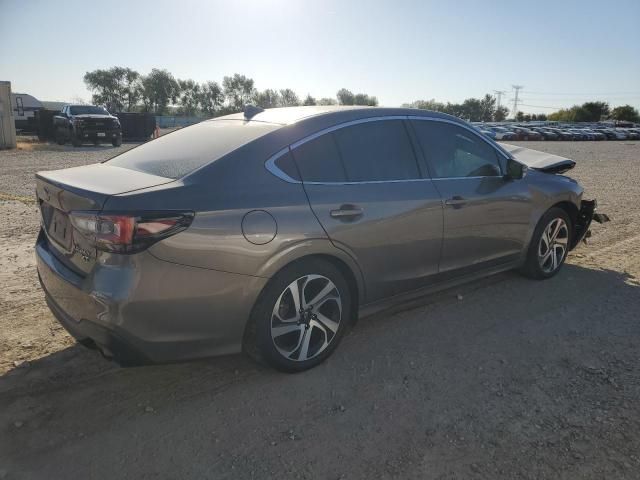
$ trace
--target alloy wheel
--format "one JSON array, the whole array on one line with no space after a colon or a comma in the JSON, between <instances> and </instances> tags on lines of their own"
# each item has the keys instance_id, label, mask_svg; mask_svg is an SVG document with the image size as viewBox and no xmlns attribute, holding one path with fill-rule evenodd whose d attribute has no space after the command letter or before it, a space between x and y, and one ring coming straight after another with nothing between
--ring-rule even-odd
<instances>
[{"instance_id":1,"label":"alloy wheel","mask_svg":"<svg viewBox=\"0 0 640 480\"><path fill-rule=\"evenodd\" d=\"M546 273L551 273L558 269L561 265L567 252L569 236L569 231L566 223L564 219L557 217L552 220L544 230L539 243L538 252L538 259L541 269Z\"/></svg>"},{"instance_id":2,"label":"alloy wheel","mask_svg":"<svg viewBox=\"0 0 640 480\"><path fill-rule=\"evenodd\" d=\"M342 302L338 288L330 279L321 275L311 274L299 278L289 284L279 296L274 306L271 317L271 337L276 348L281 355L290 360L301 362L315 357L324 351L336 337L342 316Z\"/></svg>"}]
</instances>

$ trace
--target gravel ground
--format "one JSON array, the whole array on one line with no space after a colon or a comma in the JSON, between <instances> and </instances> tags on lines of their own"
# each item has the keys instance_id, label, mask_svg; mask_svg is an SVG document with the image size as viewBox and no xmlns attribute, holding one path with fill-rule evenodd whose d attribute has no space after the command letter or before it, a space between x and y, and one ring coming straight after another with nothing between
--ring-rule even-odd
<instances>
[{"instance_id":1,"label":"gravel ground","mask_svg":"<svg viewBox=\"0 0 640 480\"><path fill-rule=\"evenodd\" d=\"M575 249L562 273L547 282L532 282L510 272L425 298L407 310L377 315L359 323L331 359L316 369L299 375L284 375L259 367L241 355L169 366L120 369L91 351L75 345L49 314L38 286L32 251L39 218L32 199L34 171L86 164L107 158L121 150L109 147L0 152L0 389L0 479L63 478L243 478L562 479L640 479L640 208L640 142L529 142L522 145L576 159L578 164L570 174L585 186L587 197L597 197L602 211L612 215L612 223L594 226L590 245Z\"/></svg>"}]
</instances>

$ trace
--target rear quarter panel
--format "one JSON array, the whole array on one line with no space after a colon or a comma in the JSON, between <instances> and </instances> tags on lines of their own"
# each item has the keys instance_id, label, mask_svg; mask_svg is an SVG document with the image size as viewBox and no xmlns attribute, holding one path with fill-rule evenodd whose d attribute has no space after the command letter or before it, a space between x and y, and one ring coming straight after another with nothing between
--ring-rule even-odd
<instances>
[{"instance_id":1,"label":"rear quarter panel","mask_svg":"<svg viewBox=\"0 0 640 480\"><path fill-rule=\"evenodd\" d=\"M110 197L104 210L190 210L196 213L193 223L187 230L157 243L149 249L149 253L160 259L180 264L228 272L270 278L288 263L309 255L330 255L346 263L357 278L359 290L363 288L359 267L348 254L333 246L311 209L302 185L287 182L276 177L266 170L264 163L274 153L282 149L283 138L264 138L248 144L177 182L167 185ZM267 227L264 238L272 234L273 239L263 244L251 243L243 232L243 217L254 211L266 212L274 219L275 228Z\"/></svg>"}]
</instances>

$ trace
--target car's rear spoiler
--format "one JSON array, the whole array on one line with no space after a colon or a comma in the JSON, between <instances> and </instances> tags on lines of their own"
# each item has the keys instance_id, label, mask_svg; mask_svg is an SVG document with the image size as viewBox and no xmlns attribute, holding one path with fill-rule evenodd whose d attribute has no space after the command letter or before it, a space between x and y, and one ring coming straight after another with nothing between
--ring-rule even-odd
<instances>
[{"instance_id":1,"label":"car's rear spoiler","mask_svg":"<svg viewBox=\"0 0 640 480\"><path fill-rule=\"evenodd\" d=\"M572 160L559 156L523 147L500 143L501 146L518 161L526 165L527 167L547 173L558 174L563 173L573 168L576 162Z\"/></svg>"}]
</instances>

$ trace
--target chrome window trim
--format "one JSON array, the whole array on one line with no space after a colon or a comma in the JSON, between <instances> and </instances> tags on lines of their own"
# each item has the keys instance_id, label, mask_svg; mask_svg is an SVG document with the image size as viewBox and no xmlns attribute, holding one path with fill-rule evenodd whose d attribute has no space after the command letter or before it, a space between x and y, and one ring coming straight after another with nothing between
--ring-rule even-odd
<instances>
[{"instance_id":1,"label":"chrome window trim","mask_svg":"<svg viewBox=\"0 0 640 480\"><path fill-rule=\"evenodd\" d=\"M270 157L265 163L265 168L271 173L277 177L289 183L299 184L303 181L295 179L291 177L279 168L275 163L279 158L286 154L290 152L290 147L285 147Z\"/></svg>"},{"instance_id":2,"label":"chrome window trim","mask_svg":"<svg viewBox=\"0 0 640 480\"><path fill-rule=\"evenodd\" d=\"M305 182L292 178L279 168L275 163L280 157L300 146L325 134L344 128L355 125L377 121L404 120L436 121L458 126L470 132L484 141L495 150L507 159L512 158L498 146L482 136L472 128L458 122L442 118L426 116L404 115L394 115L392 116L383 116L369 117L350 121L331 126L307 136L278 151L266 160L265 167L268 171L278 178L289 183L297 184L318 185L347 185L419 182L438 180L469 179L492 178L499 178L501 175L491 176L455 177L427 178L364 181L342 182ZM502 174L502 166L499 161L499 167Z\"/></svg>"},{"instance_id":3,"label":"chrome window trim","mask_svg":"<svg viewBox=\"0 0 640 480\"><path fill-rule=\"evenodd\" d=\"M321 136L328 133L344 128L355 125L377 121L406 120L408 116L382 116L363 118L342 123L329 127L303 138L290 145L291 151L301 145Z\"/></svg>"}]
</instances>

